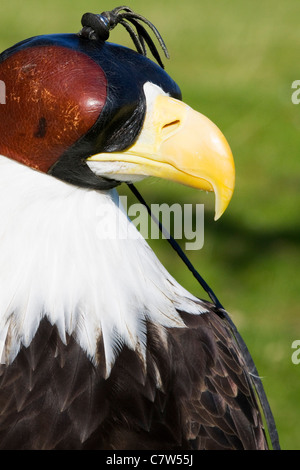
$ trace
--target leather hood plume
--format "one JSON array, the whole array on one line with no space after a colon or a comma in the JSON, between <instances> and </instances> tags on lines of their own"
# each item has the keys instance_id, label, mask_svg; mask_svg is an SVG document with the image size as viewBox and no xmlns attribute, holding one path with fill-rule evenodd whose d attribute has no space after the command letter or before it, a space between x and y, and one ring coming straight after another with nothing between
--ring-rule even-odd
<instances>
[{"instance_id":1,"label":"leather hood plume","mask_svg":"<svg viewBox=\"0 0 300 470\"><path fill-rule=\"evenodd\" d=\"M120 7L110 12L105 12L100 15L86 14L82 17L83 29L77 34L59 34L38 36L24 40L0 54L0 78L5 82L7 92L6 105L0 107L0 153L26 165L76 185L98 189L110 189L120 182L94 175L86 163L86 158L96 153L122 151L132 145L138 137L142 127L146 110L143 87L147 80L159 86L172 97L181 99L180 88L164 70L155 45L140 21L146 22L155 33L167 56L167 50L161 37L154 26L147 20L126 7ZM119 23L126 27L139 52L106 41L110 30ZM160 65L145 57L146 53L146 42ZM137 29L136 34L129 22Z\"/></svg>"}]
</instances>

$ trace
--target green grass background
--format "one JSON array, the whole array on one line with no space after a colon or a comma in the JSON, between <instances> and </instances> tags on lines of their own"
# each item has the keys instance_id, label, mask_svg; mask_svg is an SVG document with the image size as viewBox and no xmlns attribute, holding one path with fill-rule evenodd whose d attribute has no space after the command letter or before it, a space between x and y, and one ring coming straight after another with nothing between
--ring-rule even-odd
<instances>
[{"instance_id":1,"label":"green grass background","mask_svg":"<svg viewBox=\"0 0 300 470\"><path fill-rule=\"evenodd\" d=\"M300 449L299 425L300 419L300 365L294 365L291 360L293 340L300 339L300 282L299 278L300 258L299 254L300 230L300 105L291 104L292 82L300 77L299 63L300 37L299 28L300 0L277 2L269 0L151 0L150 2L131 0L128 5L154 22L162 34L169 48L171 60L166 62L166 70L181 86L184 101L209 117L220 127L230 143L235 158L237 179L235 193L228 209L219 221L213 222L214 196L170 183L151 180L139 183L138 187L149 203L176 202L205 204L205 242L202 250L188 253L192 262L215 291L234 319L251 351L263 380L276 421L283 449ZM2 0L0 7L0 51L27 37L44 33L77 32L80 28L81 15L87 11L99 13L119 5L115 2L94 0L11 0L7 3ZM164 264L177 280L198 296L206 296L182 263L173 253L165 241L155 241L151 244ZM110 40L132 47L129 36L120 26L111 35Z\"/></svg>"}]
</instances>

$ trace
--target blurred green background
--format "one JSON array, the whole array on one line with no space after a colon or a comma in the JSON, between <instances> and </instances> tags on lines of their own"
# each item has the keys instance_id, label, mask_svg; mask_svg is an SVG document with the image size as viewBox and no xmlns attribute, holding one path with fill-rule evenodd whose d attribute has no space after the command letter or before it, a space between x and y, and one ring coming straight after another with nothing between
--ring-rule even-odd
<instances>
[{"instance_id":1,"label":"blurred green background","mask_svg":"<svg viewBox=\"0 0 300 470\"><path fill-rule=\"evenodd\" d=\"M139 183L138 187L149 203L205 203L205 242L202 251L188 251L190 259L214 290L231 315L245 339L254 358L263 381L276 421L283 449L300 449L298 425L300 418L300 365L294 365L291 360L293 340L300 339L300 282L299 278L300 258L300 220L299 216L300 196L300 106L292 103L292 82L300 78L299 62L300 40L299 26L300 0L277 2L269 0L153 0L149 2L131 0L128 5L151 20L163 35L170 52L171 60L165 62L167 71L181 87L184 101L213 120L221 129L229 141L235 158L237 178L235 193L228 209L219 221L213 222L214 196L170 183L150 180ZM80 28L81 15L87 11L98 13L118 6L117 2L94 0L26 0L11 0L7 3L2 0L0 8L0 51L27 37L44 33L77 32ZM149 242L162 261L175 278L196 295L206 298L205 294L179 259L174 254L165 241ZM132 47L129 36L120 26L111 35L110 40Z\"/></svg>"}]
</instances>

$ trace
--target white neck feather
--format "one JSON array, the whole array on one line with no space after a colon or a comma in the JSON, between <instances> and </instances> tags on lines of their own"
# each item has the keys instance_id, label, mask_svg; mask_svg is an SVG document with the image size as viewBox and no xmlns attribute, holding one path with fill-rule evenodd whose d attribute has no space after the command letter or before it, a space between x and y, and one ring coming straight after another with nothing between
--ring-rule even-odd
<instances>
[{"instance_id":1,"label":"white neck feather","mask_svg":"<svg viewBox=\"0 0 300 470\"><path fill-rule=\"evenodd\" d=\"M178 327L183 326L176 309L198 314L206 309L169 275L148 245L118 206L118 195L116 191L103 192L79 188L65 183L0 156L0 361L7 364L13 360L22 345L28 346L35 334L42 318L47 317L52 324L56 324L62 341L65 341L66 333L73 336L95 363L97 342L101 334L104 343L107 371L112 366L119 347L123 343L143 354L145 350L145 320L149 320L167 327ZM113 226L118 228L117 235L113 230Z\"/></svg>"}]
</instances>

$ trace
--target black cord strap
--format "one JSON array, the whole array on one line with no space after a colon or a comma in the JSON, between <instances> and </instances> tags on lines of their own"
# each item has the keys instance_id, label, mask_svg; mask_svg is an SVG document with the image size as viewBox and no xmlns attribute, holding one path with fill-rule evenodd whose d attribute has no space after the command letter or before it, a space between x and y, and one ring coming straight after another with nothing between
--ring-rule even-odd
<instances>
[{"instance_id":1,"label":"black cord strap","mask_svg":"<svg viewBox=\"0 0 300 470\"><path fill-rule=\"evenodd\" d=\"M169 243L172 247L177 253L200 284L207 293L212 301L216 306L218 308L223 309L222 305L213 291L194 267L180 246L172 236L168 232L163 226L161 222L157 219L144 199L132 183L128 183L127 185L140 202L146 207L148 213L158 226L161 232L165 237Z\"/></svg>"},{"instance_id":2,"label":"black cord strap","mask_svg":"<svg viewBox=\"0 0 300 470\"><path fill-rule=\"evenodd\" d=\"M146 207L148 213L158 226L160 230L172 247L177 253L209 296L216 307L216 313L227 322L239 346L246 364L249 374L251 378L264 414L273 450L280 450L278 434L274 418L261 380L253 359L247 347L245 342L228 314L213 291L193 266L179 245L163 226L161 222L155 217L150 208L142 196L132 183L127 183L128 186L137 199Z\"/></svg>"}]
</instances>

